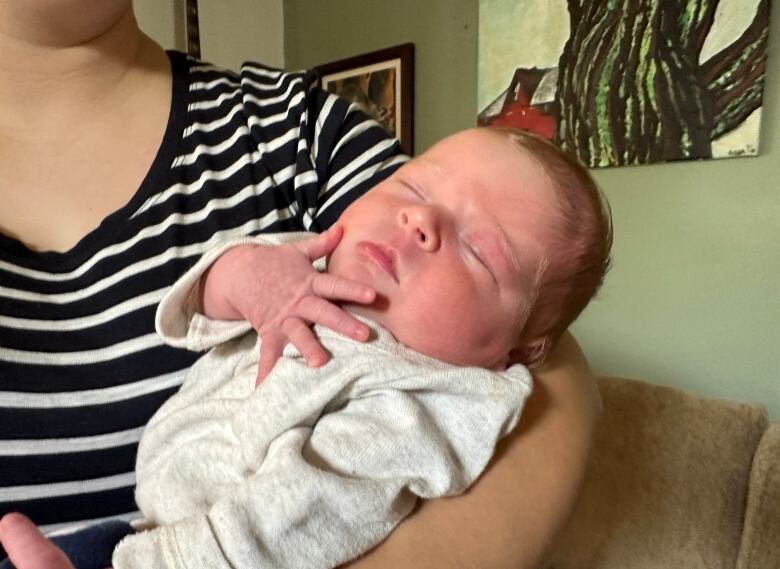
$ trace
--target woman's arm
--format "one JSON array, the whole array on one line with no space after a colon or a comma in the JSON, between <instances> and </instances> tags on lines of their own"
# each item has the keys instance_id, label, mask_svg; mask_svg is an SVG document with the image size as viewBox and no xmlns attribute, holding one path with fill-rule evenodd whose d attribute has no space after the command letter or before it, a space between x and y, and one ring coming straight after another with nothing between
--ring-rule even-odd
<instances>
[{"instance_id":1,"label":"woman's arm","mask_svg":"<svg viewBox=\"0 0 780 569\"><path fill-rule=\"evenodd\" d=\"M491 465L475 485L463 496L426 502L394 531L384 543L360 559L348 565L348 569L443 568L525 569L538 567L573 510L584 476L593 430L601 408L601 403L592 373L578 344L571 334L566 332L544 366L535 373L535 386L517 429L499 445Z\"/></svg>"}]
</instances>

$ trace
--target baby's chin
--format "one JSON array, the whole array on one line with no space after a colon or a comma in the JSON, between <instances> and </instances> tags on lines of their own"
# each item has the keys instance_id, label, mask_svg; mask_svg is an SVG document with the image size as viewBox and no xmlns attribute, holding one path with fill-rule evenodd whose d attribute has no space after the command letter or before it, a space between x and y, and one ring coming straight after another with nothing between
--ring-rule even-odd
<instances>
[{"instance_id":1,"label":"baby's chin","mask_svg":"<svg viewBox=\"0 0 780 569\"><path fill-rule=\"evenodd\" d=\"M388 312L389 304L385 296L378 295L372 304L363 304L343 302L341 306L345 311L353 315L357 315L370 320L393 333Z\"/></svg>"},{"instance_id":2,"label":"baby's chin","mask_svg":"<svg viewBox=\"0 0 780 569\"><path fill-rule=\"evenodd\" d=\"M412 331L411 336L404 334L404 327L392 322L386 301L382 302L385 297L378 296L376 301L369 305L365 305L349 303L342 303L342 308L352 315L356 315L370 320L387 330L395 340L409 348L433 358L459 366L468 367L478 367L500 371L507 369L507 362L506 357L497 362L480 361L471 359L465 360L453 354L462 354L464 350L454 350L447 346L438 345L438 341L422 346Z\"/></svg>"},{"instance_id":3,"label":"baby's chin","mask_svg":"<svg viewBox=\"0 0 780 569\"><path fill-rule=\"evenodd\" d=\"M392 316L387 298L379 293L374 302L369 304L342 303L342 308L350 314L362 317L372 321L383 328L388 331L395 340L412 349L433 357L438 357L425 351L421 346L414 345L414 342L409 342L408 333L404 334L405 329L403 325L398 323Z\"/></svg>"}]
</instances>

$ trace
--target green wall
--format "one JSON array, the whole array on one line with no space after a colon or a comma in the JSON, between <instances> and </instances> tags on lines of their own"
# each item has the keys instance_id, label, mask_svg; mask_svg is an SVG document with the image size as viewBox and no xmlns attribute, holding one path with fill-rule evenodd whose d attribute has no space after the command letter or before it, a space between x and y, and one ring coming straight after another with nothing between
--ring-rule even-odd
<instances>
[{"instance_id":1,"label":"green wall","mask_svg":"<svg viewBox=\"0 0 780 569\"><path fill-rule=\"evenodd\" d=\"M780 419L780 127L780 33L775 29L770 44L768 81L765 92L760 157L597 170L594 175L611 202L615 227L614 266L601 293L573 327L596 372L634 377L683 388L710 396L765 403L774 419ZM478 0L326 0L285 0L285 53L287 68L302 68L409 41L416 45L415 147L417 154L445 135L475 125L476 101ZM780 1L772 6L772 20L780 26Z\"/></svg>"}]
</instances>

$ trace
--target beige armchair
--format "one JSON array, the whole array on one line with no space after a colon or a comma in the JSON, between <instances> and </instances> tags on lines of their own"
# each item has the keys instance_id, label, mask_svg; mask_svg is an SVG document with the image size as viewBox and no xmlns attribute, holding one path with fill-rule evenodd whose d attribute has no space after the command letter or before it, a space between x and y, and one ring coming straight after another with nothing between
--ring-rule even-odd
<instances>
[{"instance_id":1,"label":"beige armchair","mask_svg":"<svg viewBox=\"0 0 780 569\"><path fill-rule=\"evenodd\" d=\"M726 569L780 569L780 422L769 423L765 409L759 405L708 399L687 392L633 380L600 377L599 382L605 409L598 430L581 500L551 559L549 569Z\"/></svg>"}]
</instances>

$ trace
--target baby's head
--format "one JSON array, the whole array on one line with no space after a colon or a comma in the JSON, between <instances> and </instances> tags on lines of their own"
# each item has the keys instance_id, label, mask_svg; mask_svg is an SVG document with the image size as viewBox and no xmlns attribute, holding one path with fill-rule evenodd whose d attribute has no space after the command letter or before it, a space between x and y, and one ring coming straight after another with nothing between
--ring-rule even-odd
<instances>
[{"instance_id":1,"label":"baby's head","mask_svg":"<svg viewBox=\"0 0 780 569\"><path fill-rule=\"evenodd\" d=\"M482 128L463 131L447 138L403 166L383 182L353 203L338 221L344 228L344 238L329 259L329 272L367 283L377 289L377 301L368 306L351 305L350 310L381 323L402 343L425 354L458 364L501 369L514 362L536 365L597 291L608 265L611 231L609 212L587 170L548 141L524 132L507 129Z\"/></svg>"}]
</instances>

